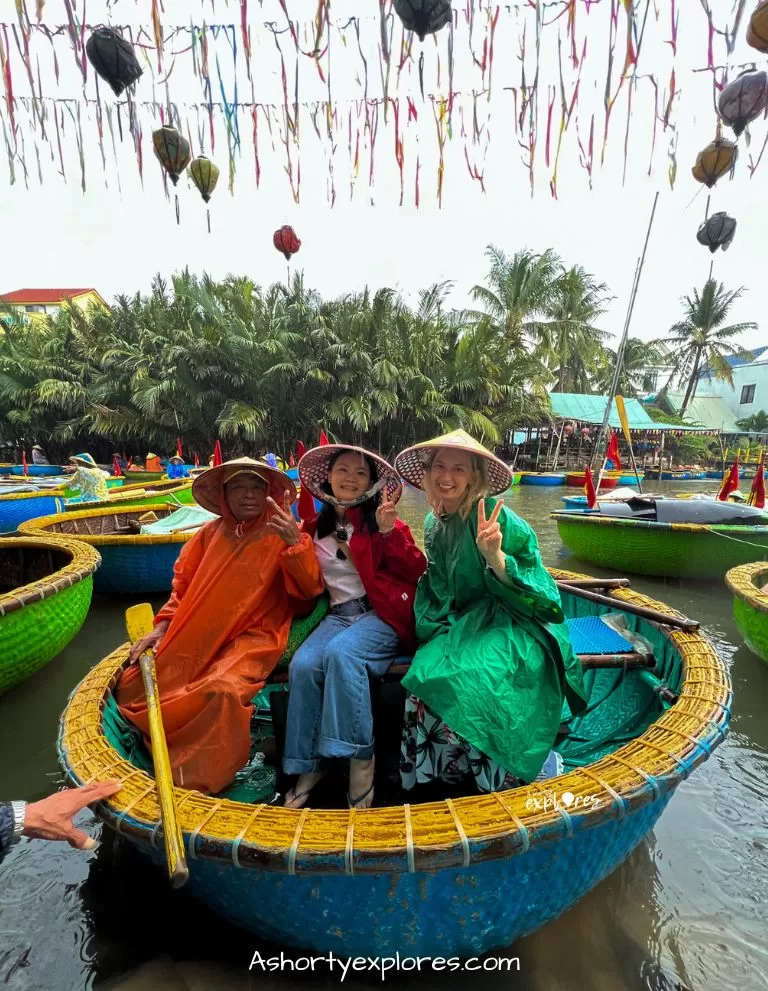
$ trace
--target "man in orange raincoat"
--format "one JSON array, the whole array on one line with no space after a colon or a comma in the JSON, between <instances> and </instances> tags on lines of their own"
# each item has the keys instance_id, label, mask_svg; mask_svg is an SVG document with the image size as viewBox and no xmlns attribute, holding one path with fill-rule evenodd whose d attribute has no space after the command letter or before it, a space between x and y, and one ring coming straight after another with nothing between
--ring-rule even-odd
<instances>
[{"instance_id":1,"label":"man in orange raincoat","mask_svg":"<svg viewBox=\"0 0 768 991\"><path fill-rule=\"evenodd\" d=\"M239 458L202 473L192 485L195 501L221 518L207 523L185 546L176 563L171 597L156 616L154 631L133 646L130 666L123 672L116 694L120 711L149 738L149 722L138 658L145 649L154 648L163 720L175 784L213 794L226 787L249 758L252 699L262 687L285 649L294 612L301 602L314 599L323 592L323 582L311 539L300 530L289 508L297 495L293 482L282 471L250 458Z\"/></svg>"}]
</instances>

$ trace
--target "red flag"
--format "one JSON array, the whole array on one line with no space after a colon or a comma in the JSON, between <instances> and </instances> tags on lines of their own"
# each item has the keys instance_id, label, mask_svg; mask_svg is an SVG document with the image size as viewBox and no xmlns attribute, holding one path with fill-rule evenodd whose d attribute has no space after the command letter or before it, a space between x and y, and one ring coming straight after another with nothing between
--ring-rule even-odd
<instances>
[{"instance_id":1,"label":"red flag","mask_svg":"<svg viewBox=\"0 0 768 991\"><path fill-rule=\"evenodd\" d=\"M296 450L297 458L299 462L306 452L305 446L304 446L303 442L299 440L297 443L297 448Z\"/></svg>"},{"instance_id":2,"label":"red flag","mask_svg":"<svg viewBox=\"0 0 768 991\"><path fill-rule=\"evenodd\" d=\"M724 479L717 497L718 501L726 501L729 494L737 490L739 484L738 457L736 457L733 464Z\"/></svg>"},{"instance_id":3,"label":"red flag","mask_svg":"<svg viewBox=\"0 0 768 991\"><path fill-rule=\"evenodd\" d=\"M328 445L329 443L328 439L324 431L325 430L321 430L319 440L319 446Z\"/></svg>"},{"instance_id":4,"label":"red flag","mask_svg":"<svg viewBox=\"0 0 768 991\"><path fill-rule=\"evenodd\" d=\"M612 432L611 438L606 453L606 459L610 459L613 463L615 469L621 469L621 465L618 442L618 438L616 433Z\"/></svg>"},{"instance_id":5,"label":"red flag","mask_svg":"<svg viewBox=\"0 0 768 991\"><path fill-rule=\"evenodd\" d=\"M199 467L199 459L198 454L196 451L194 454L194 467L197 468Z\"/></svg>"},{"instance_id":6,"label":"red flag","mask_svg":"<svg viewBox=\"0 0 768 991\"><path fill-rule=\"evenodd\" d=\"M296 462L295 457L293 451L291 451L289 457L289 467L292 468L296 466Z\"/></svg>"},{"instance_id":7,"label":"red flag","mask_svg":"<svg viewBox=\"0 0 768 991\"><path fill-rule=\"evenodd\" d=\"M177 437L177 454L179 457L183 457L182 445L181 441L179 437Z\"/></svg>"},{"instance_id":8,"label":"red flag","mask_svg":"<svg viewBox=\"0 0 768 991\"><path fill-rule=\"evenodd\" d=\"M588 465L585 470L585 484L584 488L587 498L587 504L588 508L594 508L597 503L597 499L591 472L590 468Z\"/></svg>"},{"instance_id":9,"label":"red flag","mask_svg":"<svg viewBox=\"0 0 768 991\"><path fill-rule=\"evenodd\" d=\"M311 493L302 485L300 489L297 509L299 520L304 521L313 518L316 514L314 499ZM297 447L297 455L299 462L306 452L306 450L302 442L298 440Z\"/></svg>"},{"instance_id":10,"label":"red flag","mask_svg":"<svg viewBox=\"0 0 768 991\"><path fill-rule=\"evenodd\" d=\"M28 476L28 467L26 458L26 454L24 449L22 449L22 460L23 472L24 476Z\"/></svg>"},{"instance_id":11,"label":"red flag","mask_svg":"<svg viewBox=\"0 0 768 991\"><path fill-rule=\"evenodd\" d=\"M223 464L223 459L220 442L217 438L215 445L213 455L213 467Z\"/></svg>"},{"instance_id":12,"label":"red flag","mask_svg":"<svg viewBox=\"0 0 768 991\"><path fill-rule=\"evenodd\" d=\"M753 480L750 494L748 500L748 504L757 508L764 509L765 507L766 495L764 473L764 453L760 456L760 460L755 477Z\"/></svg>"},{"instance_id":13,"label":"red flag","mask_svg":"<svg viewBox=\"0 0 768 991\"><path fill-rule=\"evenodd\" d=\"M113 457L113 474L116 478L122 476L122 472L116 454Z\"/></svg>"},{"instance_id":14,"label":"red flag","mask_svg":"<svg viewBox=\"0 0 768 991\"><path fill-rule=\"evenodd\" d=\"M127 464L127 469L130 469L132 466L132 457L133 456L129 457Z\"/></svg>"}]
</instances>

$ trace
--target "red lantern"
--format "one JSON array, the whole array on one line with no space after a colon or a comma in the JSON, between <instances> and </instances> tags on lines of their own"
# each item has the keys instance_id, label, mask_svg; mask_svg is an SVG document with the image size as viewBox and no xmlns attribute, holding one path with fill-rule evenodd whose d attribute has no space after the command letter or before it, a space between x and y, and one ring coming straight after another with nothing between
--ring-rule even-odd
<instances>
[{"instance_id":1,"label":"red lantern","mask_svg":"<svg viewBox=\"0 0 768 991\"><path fill-rule=\"evenodd\" d=\"M284 225L274 233L273 238L274 247L284 255L287 261L290 261L292 254L297 253L301 245L301 241L299 240L292 227L288 225Z\"/></svg>"},{"instance_id":2,"label":"red lantern","mask_svg":"<svg viewBox=\"0 0 768 991\"><path fill-rule=\"evenodd\" d=\"M566 424L564 427L564 433L566 437L570 436L573 430L573 426L570 424Z\"/></svg>"}]
</instances>

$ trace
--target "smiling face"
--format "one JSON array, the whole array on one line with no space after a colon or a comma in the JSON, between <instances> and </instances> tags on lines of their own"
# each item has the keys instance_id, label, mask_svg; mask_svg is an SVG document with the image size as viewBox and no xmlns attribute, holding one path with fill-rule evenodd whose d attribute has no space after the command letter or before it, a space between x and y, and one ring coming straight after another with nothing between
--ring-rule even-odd
<instances>
[{"instance_id":1,"label":"smiling face","mask_svg":"<svg viewBox=\"0 0 768 991\"><path fill-rule=\"evenodd\" d=\"M259 476L253 473L239 473L229 482L224 485L225 500L230 511L237 522L248 522L259 518L264 512L266 508L267 490L267 483Z\"/></svg>"},{"instance_id":2,"label":"smiling face","mask_svg":"<svg viewBox=\"0 0 768 991\"><path fill-rule=\"evenodd\" d=\"M368 490L371 484L371 472L364 458L359 454L347 452L341 454L334 462L328 474L328 479L333 497L346 502L352 502Z\"/></svg>"},{"instance_id":3,"label":"smiling face","mask_svg":"<svg viewBox=\"0 0 768 991\"><path fill-rule=\"evenodd\" d=\"M429 470L429 486L437 501L441 503L446 514L456 512L475 477L470 454L465 451L442 448L436 452Z\"/></svg>"}]
</instances>

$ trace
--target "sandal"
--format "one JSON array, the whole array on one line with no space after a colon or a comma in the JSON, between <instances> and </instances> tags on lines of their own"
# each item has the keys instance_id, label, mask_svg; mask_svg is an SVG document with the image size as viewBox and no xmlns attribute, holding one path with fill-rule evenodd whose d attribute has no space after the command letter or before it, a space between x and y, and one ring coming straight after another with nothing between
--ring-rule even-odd
<instances>
[{"instance_id":1,"label":"sandal","mask_svg":"<svg viewBox=\"0 0 768 991\"><path fill-rule=\"evenodd\" d=\"M325 771L323 771L318 778L310 787L301 792L297 793L295 784L286 794L283 804L286 808L289 801L295 802L303 799L302 804L290 807L298 810L302 808L306 805L309 796L313 790L325 776Z\"/></svg>"},{"instance_id":2,"label":"sandal","mask_svg":"<svg viewBox=\"0 0 768 991\"><path fill-rule=\"evenodd\" d=\"M357 808L362 801L364 801L373 790L374 786L374 781L364 793L353 800L349 792L347 794L347 799L349 809Z\"/></svg>"}]
</instances>

